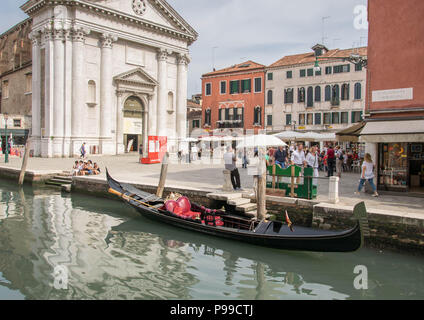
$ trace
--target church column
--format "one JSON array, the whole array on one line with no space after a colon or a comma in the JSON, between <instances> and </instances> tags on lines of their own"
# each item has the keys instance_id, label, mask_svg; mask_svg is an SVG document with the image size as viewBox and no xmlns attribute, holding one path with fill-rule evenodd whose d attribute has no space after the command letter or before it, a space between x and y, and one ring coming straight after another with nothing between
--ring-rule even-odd
<instances>
[{"instance_id":1,"label":"church column","mask_svg":"<svg viewBox=\"0 0 424 320\"><path fill-rule=\"evenodd\" d=\"M168 131L167 124L167 60L168 54L167 50L163 49L158 49L158 80L159 84L158 88L157 109L157 136L167 136Z\"/></svg>"},{"instance_id":2,"label":"church column","mask_svg":"<svg viewBox=\"0 0 424 320\"><path fill-rule=\"evenodd\" d=\"M187 71L188 59L186 55L180 54L178 56L177 83L177 95L176 118L176 123L177 137L180 139L185 139L187 132L187 89Z\"/></svg>"},{"instance_id":3,"label":"church column","mask_svg":"<svg viewBox=\"0 0 424 320\"><path fill-rule=\"evenodd\" d=\"M54 136L53 125L53 118L54 110L53 112L54 98L53 94L54 92L54 52L53 35L53 31L47 26L44 30L45 53L44 72L45 76L44 87L44 112L45 116L44 129L44 139L42 139L42 157L53 157L52 142L50 137Z\"/></svg>"},{"instance_id":4,"label":"church column","mask_svg":"<svg viewBox=\"0 0 424 320\"><path fill-rule=\"evenodd\" d=\"M40 35L31 33L30 37L32 41L32 59L33 63L32 72L32 131L31 135L32 141L32 148L35 156L41 156L41 64L40 41L41 43Z\"/></svg>"},{"instance_id":5,"label":"church column","mask_svg":"<svg viewBox=\"0 0 424 320\"><path fill-rule=\"evenodd\" d=\"M117 119L116 130L116 152L117 154L121 154L125 152L123 127L124 125L124 118L122 100L123 93L119 91L116 92L117 98L117 109L116 107L117 112L116 119Z\"/></svg>"},{"instance_id":6,"label":"church column","mask_svg":"<svg viewBox=\"0 0 424 320\"><path fill-rule=\"evenodd\" d=\"M65 79L64 75L65 61L65 56L64 33L63 29L56 29L54 33L54 104L53 111L54 109L53 120L53 156L63 156L64 121L64 89Z\"/></svg>"},{"instance_id":7,"label":"church column","mask_svg":"<svg viewBox=\"0 0 424 320\"><path fill-rule=\"evenodd\" d=\"M72 67L72 130L72 145L73 154L75 155L79 154L79 149L83 141L84 108L85 78L85 37L91 31L80 28L75 28L73 34L73 44Z\"/></svg>"},{"instance_id":8,"label":"church column","mask_svg":"<svg viewBox=\"0 0 424 320\"><path fill-rule=\"evenodd\" d=\"M67 30L65 34L65 83L64 87L65 91L64 106L65 121L64 126L64 132L63 155L66 157L73 156L73 152L71 150L72 123L72 84L73 86L72 77L73 50L72 35L72 30Z\"/></svg>"},{"instance_id":9,"label":"church column","mask_svg":"<svg viewBox=\"0 0 424 320\"><path fill-rule=\"evenodd\" d=\"M148 135L151 136L156 136L157 134L157 88L155 88L155 90L154 94L150 97L148 109L149 115L148 124Z\"/></svg>"},{"instance_id":10,"label":"church column","mask_svg":"<svg viewBox=\"0 0 424 320\"><path fill-rule=\"evenodd\" d=\"M100 95L100 135L101 145L100 149L102 154L113 154L114 152L112 144L111 119L113 85L112 72L113 63L112 56L112 50L113 42L118 40L116 37L109 34L103 34L101 41L101 72Z\"/></svg>"},{"instance_id":11,"label":"church column","mask_svg":"<svg viewBox=\"0 0 424 320\"><path fill-rule=\"evenodd\" d=\"M153 95L148 95L148 105L144 108L142 129L143 139L142 143L143 145L143 158L146 158L148 155L148 137L150 130L149 125L150 127L150 116L151 118L150 112L151 108L150 107L152 103L153 99Z\"/></svg>"}]
</instances>

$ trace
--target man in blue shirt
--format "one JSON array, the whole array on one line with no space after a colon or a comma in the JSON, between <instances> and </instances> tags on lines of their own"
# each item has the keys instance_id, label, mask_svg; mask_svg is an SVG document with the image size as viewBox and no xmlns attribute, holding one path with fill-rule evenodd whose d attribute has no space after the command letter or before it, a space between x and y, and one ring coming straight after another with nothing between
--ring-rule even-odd
<instances>
[{"instance_id":1,"label":"man in blue shirt","mask_svg":"<svg viewBox=\"0 0 424 320\"><path fill-rule=\"evenodd\" d=\"M284 146L280 146L277 151L276 151L274 155L275 159L275 164L279 165L284 169L286 165L287 159L287 151L282 147Z\"/></svg>"}]
</instances>

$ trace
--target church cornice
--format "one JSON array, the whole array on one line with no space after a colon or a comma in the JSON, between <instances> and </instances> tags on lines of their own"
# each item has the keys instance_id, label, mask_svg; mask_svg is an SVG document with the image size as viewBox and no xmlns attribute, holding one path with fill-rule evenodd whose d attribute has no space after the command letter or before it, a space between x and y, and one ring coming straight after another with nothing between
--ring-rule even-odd
<instances>
[{"instance_id":1,"label":"church cornice","mask_svg":"<svg viewBox=\"0 0 424 320\"><path fill-rule=\"evenodd\" d=\"M31 16L44 7L49 6L64 5L77 7L94 12L98 14L102 14L114 19L126 21L128 23L132 23L151 31L167 35L174 38L183 39L190 45L197 40L198 35L172 8L168 5L165 6L163 1L157 0L151 0L161 11L161 13L166 15L183 31L178 31L160 24L155 23L147 20L123 13L119 11L96 4L82 0L30 0L20 7L25 13Z\"/></svg>"}]
</instances>

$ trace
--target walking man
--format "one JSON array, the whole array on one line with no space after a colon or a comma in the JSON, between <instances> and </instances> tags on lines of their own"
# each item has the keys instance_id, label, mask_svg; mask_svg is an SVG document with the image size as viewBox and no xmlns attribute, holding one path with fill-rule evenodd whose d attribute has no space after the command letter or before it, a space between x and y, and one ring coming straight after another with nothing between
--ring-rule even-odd
<instances>
[{"instance_id":1,"label":"walking man","mask_svg":"<svg viewBox=\"0 0 424 320\"><path fill-rule=\"evenodd\" d=\"M85 159L86 154L86 150L85 147L86 143L84 142L81 147L80 150L80 152L81 156L79 156L83 159Z\"/></svg>"},{"instance_id":2,"label":"walking man","mask_svg":"<svg viewBox=\"0 0 424 320\"><path fill-rule=\"evenodd\" d=\"M237 159L235 154L231 146L227 146L227 151L228 152L224 153L224 157L225 169L229 170L231 173L231 180L234 190L238 191L236 190L242 191L241 187L240 176L239 172L236 166L236 161Z\"/></svg>"},{"instance_id":3,"label":"walking man","mask_svg":"<svg viewBox=\"0 0 424 320\"><path fill-rule=\"evenodd\" d=\"M291 160L292 164L300 167L303 169L307 164L305 154L303 150L303 144L301 143L299 143L296 150L292 153ZM301 182L300 181L300 175L297 179L297 183Z\"/></svg>"}]
</instances>

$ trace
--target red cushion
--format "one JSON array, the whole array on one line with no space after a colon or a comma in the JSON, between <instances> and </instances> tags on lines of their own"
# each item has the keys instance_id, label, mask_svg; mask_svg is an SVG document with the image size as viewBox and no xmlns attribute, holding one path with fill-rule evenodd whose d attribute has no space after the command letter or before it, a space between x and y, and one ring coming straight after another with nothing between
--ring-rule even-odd
<instances>
[{"instance_id":1,"label":"red cushion","mask_svg":"<svg viewBox=\"0 0 424 320\"><path fill-rule=\"evenodd\" d=\"M182 208L183 209L183 213L186 213L190 211L191 209L191 204L188 198L186 197L182 197L177 200L178 206Z\"/></svg>"},{"instance_id":2,"label":"red cushion","mask_svg":"<svg viewBox=\"0 0 424 320\"><path fill-rule=\"evenodd\" d=\"M174 212L175 208L178 207L178 203L177 202L173 200L170 200L165 203L166 210L170 212Z\"/></svg>"}]
</instances>

